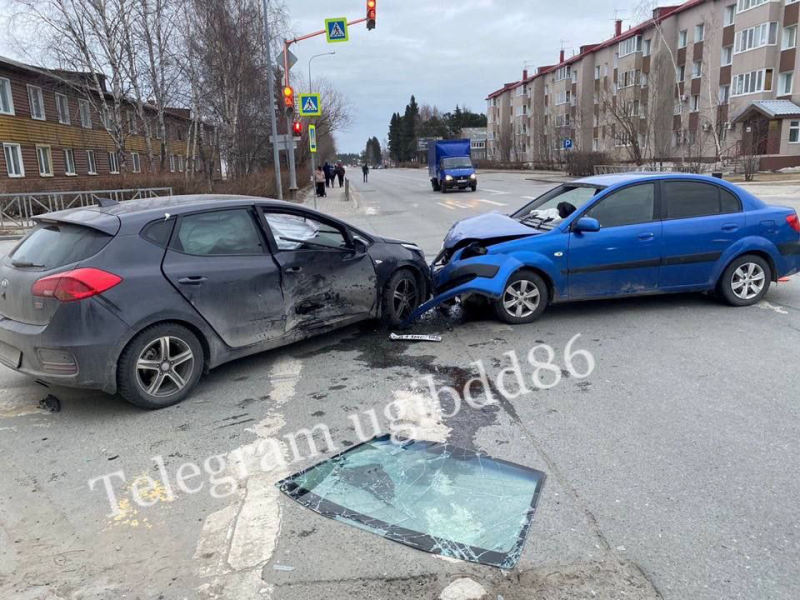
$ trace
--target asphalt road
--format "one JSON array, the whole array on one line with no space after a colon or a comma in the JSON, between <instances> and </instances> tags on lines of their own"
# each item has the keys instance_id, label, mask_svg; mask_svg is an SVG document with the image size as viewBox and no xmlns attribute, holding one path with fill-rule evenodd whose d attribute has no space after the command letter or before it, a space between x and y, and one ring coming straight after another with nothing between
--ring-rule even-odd
<instances>
[{"instance_id":1,"label":"asphalt road","mask_svg":"<svg viewBox=\"0 0 800 600\"><path fill-rule=\"evenodd\" d=\"M418 599L479 597L464 591L478 583L492 599L552 598L793 599L800 596L800 527L796 519L800 425L795 358L800 345L800 283L794 280L772 289L760 306L732 309L696 294L554 306L534 325L509 327L488 317L432 316L416 326L414 333L441 333L442 344L389 342L387 332L369 323L220 367L204 379L193 398L178 407L147 413L100 393L43 388L3 367L0 377L0 597L20 599L119 598ZM430 374L441 385L463 386L481 360L493 382L515 352L528 378L534 370L525 360L531 348L543 343L553 347L561 381L552 388L524 393L484 410L465 409L453 417L409 418L424 434L544 471L548 477L520 563L510 574L474 564L441 559L317 515L276 492L273 482L321 459L306 458L264 474L247 469L247 450L260 440L326 423L338 452L357 441L356 421L368 429L368 411L374 408L384 429L390 424L382 411L390 401L407 401L414 380ZM372 171L369 184L354 183L358 204L324 201L320 205L371 231L419 242L431 257L438 251L443 234L455 220L490 210L510 211L550 187L520 174L483 174L476 193L433 194L422 171ZM564 353L567 342L579 333L575 348L591 351L596 367L586 379L567 374ZM186 462L202 466L210 468L191 482L206 485L195 494L179 490L177 474ZM92 492L87 481L120 470L125 474L112 480L117 515L113 517L101 480ZM147 509L134 502L135 478L149 474L161 483L143 494ZM47 413L35 407L50 392L61 400L61 412Z\"/></svg>"}]
</instances>

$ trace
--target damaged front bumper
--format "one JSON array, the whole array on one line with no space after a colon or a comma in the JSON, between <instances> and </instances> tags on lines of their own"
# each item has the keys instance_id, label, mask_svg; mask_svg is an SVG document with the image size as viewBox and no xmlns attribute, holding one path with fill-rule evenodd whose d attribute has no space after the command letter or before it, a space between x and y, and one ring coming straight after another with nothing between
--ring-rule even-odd
<instances>
[{"instance_id":1,"label":"damaged front bumper","mask_svg":"<svg viewBox=\"0 0 800 600\"><path fill-rule=\"evenodd\" d=\"M480 294L492 299L500 298L504 290L506 282L513 273L523 266L520 261L506 255L483 255L461 260L457 258L460 253L456 253L452 261L446 265L436 268L436 261L432 267L434 290L434 297L420 306L404 321L403 326L407 326L430 310L458 296L469 294Z\"/></svg>"}]
</instances>

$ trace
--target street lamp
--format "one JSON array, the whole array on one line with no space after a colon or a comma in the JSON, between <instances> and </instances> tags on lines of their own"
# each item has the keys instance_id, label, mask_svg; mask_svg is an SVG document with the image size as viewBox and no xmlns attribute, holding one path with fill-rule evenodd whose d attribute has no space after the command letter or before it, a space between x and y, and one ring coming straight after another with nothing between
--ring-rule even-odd
<instances>
[{"instance_id":1,"label":"street lamp","mask_svg":"<svg viewBox=\"0 0 800 600\"><path fill-rule=\"evenodd\" d=\"M311 64L314 58L322 56L335 55L335 50L330 52L322 53L314 55L308 60L308 78L309 92L313 92L311 69ZM316 186L316 177L315 154L310 152L311 160L311 170L312 182L314 182L314 186ZM316 190L314 196L314 206L316 210L317 199Z\"/></svg>"},{"instance_id":2,"label":"street lamp","mask_svg":"<svg viewBox=\"0 0 800 600\"><path fill-rule=\"evenodd\" d=\"M309 85L309 92L313 92L312 82L311 75L311 63L313 59L321 56L334 55L336 54L335 50L330 52L328 52L315 55L310 58L308 63Z\"/></svg>"}]
</instances>

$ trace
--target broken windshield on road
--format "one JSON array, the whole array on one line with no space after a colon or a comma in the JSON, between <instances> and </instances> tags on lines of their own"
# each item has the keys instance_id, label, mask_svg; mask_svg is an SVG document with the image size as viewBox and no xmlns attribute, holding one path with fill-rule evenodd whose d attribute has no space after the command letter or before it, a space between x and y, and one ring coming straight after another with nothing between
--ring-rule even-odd
<instances>
[{"instance_id":1,"label":"broken windshield on road","mask_svg":"<svg viewBox=\"0 0 800 600\"><path fill-rule=\"evenodd\" d=\"M397 542L432 553L506 569L512 568L519 559L545 477L542 472L446 444L410 440L396 443L387 435L370 440L280 482L280 489L299 503L324 516L347 523Z\"/></svg>"},{"instance_id":2,"label":"broken windshield on road","mask_svg":"<svg viewBox=\"0 0 800 600\"><path fill-rule=\"evenodd\" d=\"M511 216L524 224L539 228L550 229L571 215L574 211L579 209L604 188L599 186L569 184L558 186L537 198Z\"/></svg>"}]
</instances>

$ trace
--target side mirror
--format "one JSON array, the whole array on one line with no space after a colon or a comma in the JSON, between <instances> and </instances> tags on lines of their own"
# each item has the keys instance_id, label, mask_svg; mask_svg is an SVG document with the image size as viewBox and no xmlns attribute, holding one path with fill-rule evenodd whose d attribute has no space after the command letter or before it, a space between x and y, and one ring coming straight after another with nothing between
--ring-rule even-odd
<instances>
[{"instance_id":1,"label":"side mirror","mask_svg":"<svg viewBox=\"0 0 800 600\"><path fill-rule=\"evenodd\" d=\"M354 251L356 255L366 254L368 247L363 241L359 239L355 239L353 242L354 246Z\"/></svg>"},{"instance_id":2,"label":"side mirror","mask_svg":"<svg viewBox=\"0 0 800 600\"><path fill-rule=\"evenodd\" d=\"M577 220L573 228L573 232L596 232L601 229L600 225L597 219L589 217L582 217Z\"/></svg>"}]
</instances>

